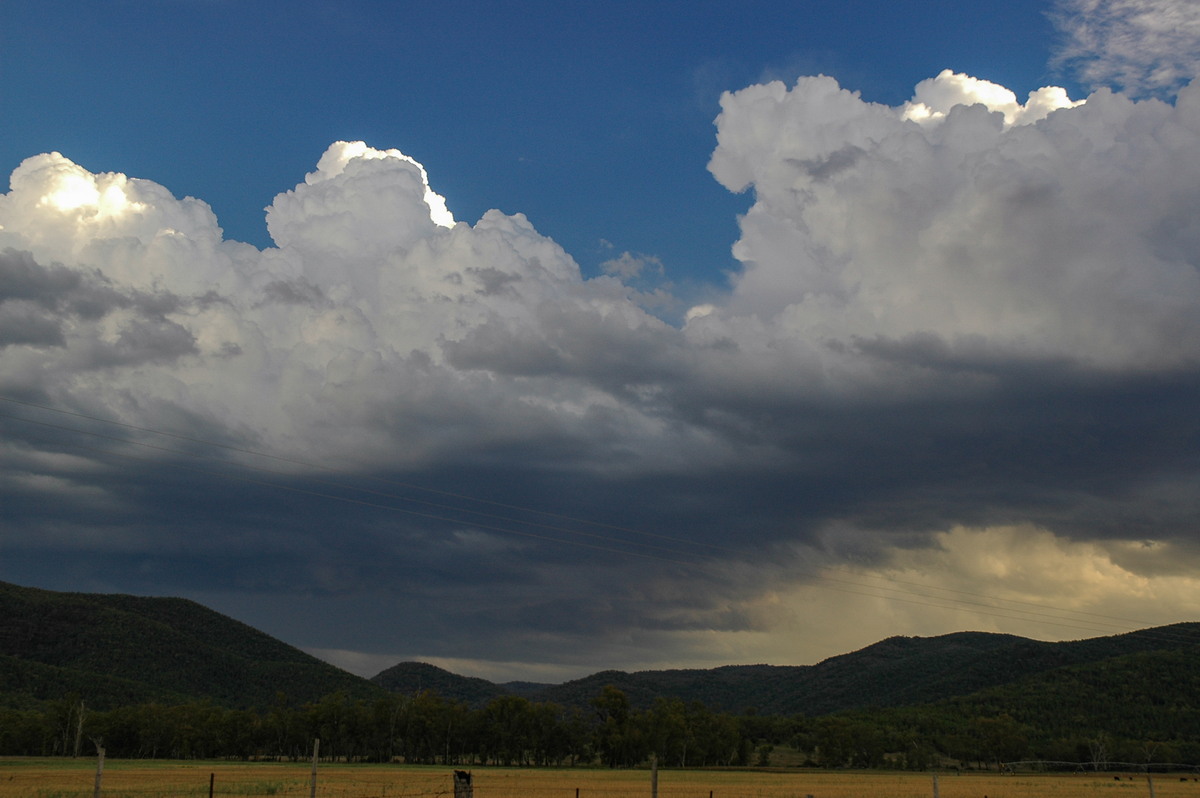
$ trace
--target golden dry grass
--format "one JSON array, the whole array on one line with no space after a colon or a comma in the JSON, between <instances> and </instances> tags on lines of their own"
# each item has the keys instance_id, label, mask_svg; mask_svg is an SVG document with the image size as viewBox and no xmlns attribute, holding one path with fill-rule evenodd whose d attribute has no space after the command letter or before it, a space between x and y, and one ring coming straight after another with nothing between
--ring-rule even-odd
<instances>
[{"instance_id":1,"label":"golden dry grass","mask_svg":"<svg viewBox=\"0 0 1200 798\"><path fill-rule=\"evenodd\" d=\"M869 798L928 798L933 795L933 775L919 773L787 771L660 771L659 794L662 798ZM305 798L309 795L310 764L296 763L155 762L110 760L104 765L103 794L108 798L166 798L176 796L207 796L211 773L216 796L278 795ZM612 798L649 797L651 776L647 770L538 769L477 768L473 770L475 798L576 798ZM941 774L938 778L939 798L1137 798L1151 795L1145 776L1035 775L968 774ZM317 793L322 798L433 798L452 795L451 768L371 765L321 765ZM94 782L95 760L0 759L0 798L92 798ZM1200 798L1200 782L1162 774L1154 778L1155 798Z\"/></svg>"}]
</instances>

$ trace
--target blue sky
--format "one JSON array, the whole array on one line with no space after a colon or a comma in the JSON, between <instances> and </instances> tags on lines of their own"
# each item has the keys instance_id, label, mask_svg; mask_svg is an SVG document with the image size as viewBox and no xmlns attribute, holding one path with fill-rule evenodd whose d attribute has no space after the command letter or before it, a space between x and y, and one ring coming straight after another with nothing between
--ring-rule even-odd
<instances>
[{"instance_id":1,"label":"blue sky","mask_svg":"<svg viewBox=\"0 0 1200 798\"><path fill-rule=\"evenodd\" d=\"M1197 397L1200 393L1200 89L1191 85L1200 51L1200 9L1188 0L1058 0L1052 3L847 2L650 4L131 1L16 2L0 4L0 166L11 175L0 208L0 580L45 588L189 596L366 676L411 658L479 676L555 681L604 669L812 662L889 636L979 629L1050 638L1102 635L1200 615Z\"/></svg>"},{"instance_id":2,"label":"blue sky","mask_svg":"<svg viewBox=\"0 0 1200 798\"><path fill-rule=\"evenodd\" d=\"M180 196L196 196L212 205L228 237L267 246L262 208L296 181L330 142L345 139L401 150L423 163L458 218L473 221L491 208L524 213L590 271L612 255L607 246L659 257L677 280L717 281L735 265L728 252L749 199L719 187L707 172L720 93L764 79L826 73L873 101L897 104L910 98L914 84L948 67L1006 85L1021 97L1043 85L1064 83L1046 65L1056 35L1043 3L805 2L691 3L685 13L669 3L564 3L235 2L219 1L7 2L3 12L5 132L0 157L9 170L27 156L54 149L95 171L115 171L154 180Z\"/></svg>"}]
</instances>

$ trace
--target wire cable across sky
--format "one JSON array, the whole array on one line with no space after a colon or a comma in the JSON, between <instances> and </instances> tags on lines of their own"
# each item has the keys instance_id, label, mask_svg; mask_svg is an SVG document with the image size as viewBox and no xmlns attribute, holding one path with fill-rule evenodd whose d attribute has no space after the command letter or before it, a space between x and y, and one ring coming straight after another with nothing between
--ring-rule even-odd
<instances>
[{"instance_id":1,"label":"wire cable across sky","mask_svg":"<svg viewBox=\"0 0 1200 798\"><path fill-rule=\"evenodd\" d=\"M713 543L678 538L524 506L471 496L467 492L422 487L414 483L368 476L368 482L425 494L436 498L419 498L389 490L329 479L338 476L357 481L365 477L320 463L109 419L0 394L0 401L14 406L93 423L118 430L198 445L207 451L160 445L133 437L10 414L0 415L0 419L66 434L63 444L90 456L140 462L312 498L550 544L680 567L718 579L725 567L716 555L743 555L739 550ZM814 570L802 572L805 578L827 590L926 607L967 610L975 615L1037 624L1096 635L1108 635L1143 629L1153 624L1140 620L998 597L883 576L857 577ZM237 455L297 467L304 473L231 460L223 455ZM143 451L145 456L82 443L80 437ZM532 521L516 514L527 514L544 520Z\"/></svg>"}]
</instances>

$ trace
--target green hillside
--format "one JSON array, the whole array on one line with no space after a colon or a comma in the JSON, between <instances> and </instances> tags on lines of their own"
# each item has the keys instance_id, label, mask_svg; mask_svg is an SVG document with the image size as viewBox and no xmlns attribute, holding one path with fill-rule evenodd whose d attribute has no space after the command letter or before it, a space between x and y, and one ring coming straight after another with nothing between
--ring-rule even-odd
<instances>
[{"instance_id":1,"label":"green hillside","mask_svg":"<svg viewBox=\"0 0 1200 798\"><path fill-rule=\"evenodd\" d=\"M751 665L636 672L604 671L558 685L522 685L519 690L453 674L430 665L403 663L372 679L391 691L413 693L420 689L433 689L448 698L477 706L502 693L515 693L531 699L585 709L607 684L623 691L633 707L647 709L660 697L700 702L717 711L741 713L751 709L760 715L822 715L852 710L932 704L951 697L965 696L1064 668L1087 665L1133 654L1177 650L1200 644L1200 624L1181 624L1120 635L1051 644L1008 635L966 632L927 638L894 637L812 666Z\"/></svg>"},{"instance_id":2,"label":"green hillside","mask_svg":"<svg viewBox=\"0 0 1200 798\"><path fill-rule=\"evenodd\" d=\"M783 700L784 714L800 713L816 715L849 709L926 704L1008 684L1061 668L1085 665L1137 653L1178 650L1200 643L1200 624L1192 623L1142 630L1120 635L1065 642L1041 642L1013 636L981 633L958 633L929 638L890 638L854 653L838 656L815 665L791 685L791 692Z\"/></svg>"},{"instance_id":3,"label":"green hillside","mask_svg":"<svg viewBox=\"0 0 1200 798\"><path fill-rule=\"evenodd\" d=\"M0 702L9 706L31 706L75 692L96 709L153 701L172 703L201 700L232 708L266 707L280 694L291 704L313 701L339 690L356 697L372 697L383 692L367 681L336 668L233 619L185 599L53 592L0 583Z\"/></svg>"},{"instance_id":4,"label":"green hillside","mask_svg":"<svg viewBox=\"0 0 1200 798\"><path fill-rule=\"evenodd\" d=\"M331 755L442 764L600 762L631 767L656 751L664 763L749 764L751 754L782 745L808 763L826 767L933 767L946 762L992 767L1026 758L1072 763L1200 763L1200 624L1182 624L1078 641L1047 643L1006 635L966 632L927 638L894 637L811 666L749 665L639 672L603 671L559 685L524 683L496 684L420 663L400 663L368 681L348 674L226 616L187 600L53 592L0 583L0 752L26 756L70 753L94 735L120 756L304 756L316 736Z\"/></svg>"},{"instance_id":5,"label":"green hillside","mask_svg":"<svg viewBox=\"0 0 1200 798\"><path fill-rule=\"evenodd\" d=\"M1132 739L1165 740L1200 739L1200 645L1173 650L1146 651L1075 666L1059 668L1032 676L1014 683L949 700L942 706L957 716L992 717L1005 714L1047 739L1069 739L1101 717L1105 719L1104 727L1112 734Z\"/></svg>"},{"instance_id":6,"label":"green hillside","mask_svg":"<svg viewBox=\"0 0 1200 798\"><path fill-rule=\"evenodd\" d=\"M444 698L464 703L473 708L481 707L498 696L511 694L505 687L480 678L460 676L427 663L413 662L402 662L372 677L370 681L389 692L414 695L426 690L433 691Z\"/></svg>"},{"instance_id":7,"label":"green hillside","mask_svg":"<svg viewBox=\"0 0 1200 798\"><path fill-rule=\"evenodd\" d=\"M634 710L652 710L664 698L736 715L820 718L839 714L873 719L870 723L923 730L928 737L963 735L971 719L1008 717L1045 751L1057 746L1077 757L1079 730L1103 728L1128 739L1200 740L1196 709L1200 702L1200 624L1182 624L1078 641L1047 643L1007 635L967 632L927 638L894 637L811 666L749 665L639 672L603 671L559 685L523 683L501 684L459 676L424 663L402 663L367 681L337 669L244 624L188 600L53 592L0 583L0 706L35 710L76 694L94 711L151 703L164 705L201 702L232 709L262 709L284 703L296 708L339 693L344 701L433 693L448 701L480 710L502 696L582 710L586 718L595 713L591 702L610 685L622 691Z\"/></svg>"},{"instance_id":8,"label":"green hillside","mask_svg":"<svg viewBox=\"0 0 1200 798\"><path fill-rule=\"evenodd\" d=\"M1055 668L997 687L928 704L854 711L800 721L796 738L802 747L816 745L818 737L827 751L833 739L871 741L878 747L865 761L878 761L885 751L905 751L927 766L934 761L933 753L966 763L993 764L1028 759L1079 764L1100 769L1137 769L1151 763L1195 763L1200 760L1200 670L1200 645L1171 650L1152 650Z\"/></svg>"}]
</instances>

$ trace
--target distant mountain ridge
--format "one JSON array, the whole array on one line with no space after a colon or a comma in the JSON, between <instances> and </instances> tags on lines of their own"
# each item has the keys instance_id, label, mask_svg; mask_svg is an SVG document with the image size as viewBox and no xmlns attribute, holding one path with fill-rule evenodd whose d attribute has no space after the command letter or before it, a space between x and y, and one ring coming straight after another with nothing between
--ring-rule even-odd
<instances>
[{"instance_id":1,"label":"distant mountain ridge","mask_svg":"<svg viewBox=\"0 0 1200 798\"><path fill-rule=\"evenodd\" d=\"M281 698L291 705L315 700L338 690L363 698L383 694L378 687L235 620L186 599L54 592L0 582L0 701L11 706L34 705L75 692L96 709L146 702L209 701L232 708L264 707Z\"/></svg>"},{"instance_id":2,"label":"distant mountain ridge","mask_svg":"<svg viewBox=\"0 0 1200 798\"><path fill-rule=\"evenodd\" d=\"M634 707L648 708L659 696L700 702L715 710L738 713L751 709L760 714L815 716L848 710L928 704L992 689L1061 669L1085 666L1131 655L1200 647L1200 623L1186 623L1118 635L1067 642L1042 642L1011 635L964 631L935 637L891 637L855 652L836 656L811 666L748 665L636 672L604 671L558 685L520 684L514 687L461 676L421 663L401 663L372 678L373 682L392 691L412 692L431 687L446 697L478 706L499 695L510 694L582 708L608 684L623 690Z\"/></svg>"},{"instance_id":3,"label":"distant mountain ridge","mask_svg":"<svg viewBox=\"0 0 1200 798\"><path fill-rule=\"evenodd\" d=\"M50 592L0 582L0 706L35 707L75 694L96 710L141 703L208 702L230 708L262 708L282 702L295 707L340 692L350 699L373 700L394 693L435 692L447 699L480 708L497 696L512 695L591 711L590 702L609 684L623 691L635 708L649 708L659 697L702 703L711 710L740 714L750 709L760 715L817 716L852 710L889 711L952 703L976 714L1003 712L1043 726L1056 721L1043 715L1042 706L1074 707L1061 717L1092 717L1113 707L1145 715L1144 705L1182 729L1200 702L1200 623L1186 623L1057 644L992 633L962 632L933 637L893 637L810 666L732 665L708 669L683 669L635 672L603 671L561 684L499 683L458 675L425 663L401 663L367 680L338 669L244 624L186 599Z\"/></svg>"}]
</instances>

